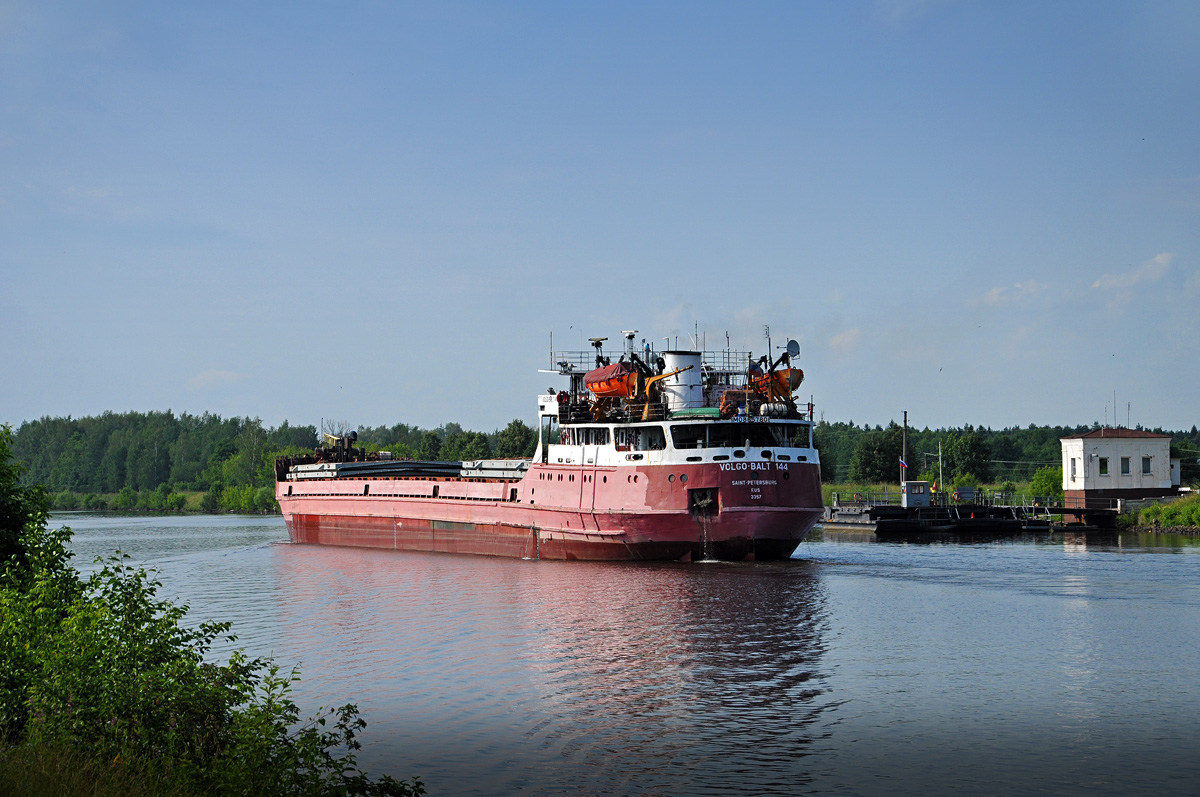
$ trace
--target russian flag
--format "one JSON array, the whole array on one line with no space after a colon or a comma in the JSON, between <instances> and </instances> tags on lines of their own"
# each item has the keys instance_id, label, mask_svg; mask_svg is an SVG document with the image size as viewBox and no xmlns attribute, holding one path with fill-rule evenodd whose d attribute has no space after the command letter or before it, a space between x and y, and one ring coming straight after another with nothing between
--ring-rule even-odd
<instances>
[{"instance_id":1,"label":"russian flag","mask_svg":"<svg viewBox=\"0 0 1200 797\"><path fill-rule=\"evenodd\" d=\"M909 467L906 462L902 459L899 460L901 466L906 469Z\"/></svg>"}]
</instances>

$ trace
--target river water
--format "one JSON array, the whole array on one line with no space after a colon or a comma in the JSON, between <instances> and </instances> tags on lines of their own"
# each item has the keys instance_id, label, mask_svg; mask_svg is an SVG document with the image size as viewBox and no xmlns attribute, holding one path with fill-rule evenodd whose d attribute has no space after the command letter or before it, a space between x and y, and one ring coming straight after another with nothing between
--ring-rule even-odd
<instances>
[{"instance_id":1,"label":"river water","mask_svg":"<svg viewBox=\"0 0 1200 797\"><path fill-rule=\"evenodd\" d=\"M432 795L551 794L671 795L730 794L1195 794L1200 781L1200 541L1178 537L1050 535L983 544L897 544L832 533L802 544L793 561L767 564L632 564L548 562L290 545L279 517L126 517L64 512L53 521L72 526L79 568L118 549L158 569L164 593L190 605L192 620L230 620L245 650L303 668L296 696L303 709L357 702L368 722L360 761L371 774L421 775Z\"/></svg>"}]
</instances>

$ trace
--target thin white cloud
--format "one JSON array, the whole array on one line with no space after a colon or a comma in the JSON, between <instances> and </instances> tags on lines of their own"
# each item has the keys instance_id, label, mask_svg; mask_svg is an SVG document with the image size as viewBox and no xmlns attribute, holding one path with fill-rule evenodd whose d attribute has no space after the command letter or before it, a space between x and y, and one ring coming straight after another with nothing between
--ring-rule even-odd
<instances>
[{"instance_id":1,"label":"thin white cloud","mask_svg":"<svg viewBox=\"0 0 1200 797\"><path fill-rule=\"evenodd\" d=\"M991 289L975 302L995 307L1021 303L1035 298L1045 292L1048 287L1046 284L1030 280L1016 283L1010 287L997 286Z\"/></svg>"},{"instance_id":2,"label":"thin white cloud","mask_svg":"<svg viewBox=\"0 0 1200 797\"><path fill-rule=\"evenodd\" d=\"M1163 252L1144 262L1129 272L1114 275L1106 274L1099 278L1092 284L1092 288L1101 290L1126 289L1140 283L1154 283L1161 279L1169 268L1174 256L1172 252Z\"/></svg>"},{"instance_id":3,"label":"thin white cloud","mask_svg":"<svg viewBox=\"0 0 1200 797\"><path fill-rule=\"evenodd\" d=\"M200 373L188 380L186 386L188 390L199 390L211 388L219 385L239 382L251 376L246 373L212 369Z\"/></svg>"},{"instance_id":4,"label":"thin white cloud","mask_svg":"<svg viewBox=\"0 0 1200 797\"><path fill-rule=\"evenodd\" d=\"M841 354L849 354L856 346L861 337L861 328L854 328L836 335L830 339L829 344L830 348L836 353Z\"/></svg>"}]
</instances>

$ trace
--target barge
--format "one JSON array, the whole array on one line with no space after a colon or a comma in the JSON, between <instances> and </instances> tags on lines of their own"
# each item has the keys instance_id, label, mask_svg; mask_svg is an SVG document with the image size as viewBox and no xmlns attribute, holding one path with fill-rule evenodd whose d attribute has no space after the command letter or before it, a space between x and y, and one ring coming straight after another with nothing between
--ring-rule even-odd
<instances>
[{"instance_id":1,"label":"barge","mask_svg":"<svg viewBox=\"0 0 1200 797\"><path fill-rule=\"evenodd\" d=\"M795 363L800 347L792 340L777 359L739 351L657 350L644 340L635 345L635 332L625 332L623 350L615 361L603 351L606 338L592 338L593 352L551 352L551 373L567 382L538 396L538 443L531 459L430 462L392 459L387 453L368 453L356 446L356 434L333 438L311 455L276 460L276 496L293 542L541 559L622 560L772 560L788 558L822 516L818 453L813 446L813 404L798 405L793 394L804 378Z\"/></svg>"}]
</instances>

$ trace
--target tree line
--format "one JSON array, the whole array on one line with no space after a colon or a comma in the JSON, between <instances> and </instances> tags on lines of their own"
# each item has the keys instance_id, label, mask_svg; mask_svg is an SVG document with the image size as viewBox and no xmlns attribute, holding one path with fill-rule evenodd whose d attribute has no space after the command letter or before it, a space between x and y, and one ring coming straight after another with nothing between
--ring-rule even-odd
<instances>
[{"instance_id":1,"label":"tree line","mask_svg":"<svg viewBox=\"0 0 1200 797\"><path fill-rule=\"evenodd\" d=\"M43 484L51 491L56 509L93 508L165 510L188 507L208 511L274 511L274 457L311 451L318 443L318 429L310 425L266 427L259 418L165 412L105 413L99 416L43 418L23 423L13 436L13 455L26 464L25 484ZM1058 438L1100 427L1092 426L1032 426L994 430L982 427L908 429L909 478L995 484L1030 481L1040 468L1058 468L1062 457ZM536 430L515 419L504 428L489 433L469 430L454 422L432 429L406 424L358 427L359 444L371 451L391 451L396 457L446 461L530 457L536 445ZM886 484L899 481L903 432L894 421L886 427L821 421L814 430L824 483ZM1185 484L1200 480L1200 433L1194 425L1190 431L1164 432L1173 436L1172 455L1183 459ZM325 430L343 434L353 427L344 421L325 425ZM942 456L941 476L938 469L939 443Z\"/></svg>"},{"instance_id":2,"label":"tree line","mask_svg":"<svg viewBox=\"0 0 1200 797\"><path fill-rule=\"evenodd\" d=\"M1060 438L1100 428L1098 422L1091 425L1011 427L997 430L969 425L959 428L909 428L907 451L908 478L936 481L943 477L948 483L994 484L1031 481L1039 470L1061 467ZM822 480L827 483L887 484L899 482L904 447L902 427L893 421L886 427L822 421L814 429L815 444L821 459ZM1184 483L1200 481L1200 430L1194 425L1190 431L1165 431L1159 428L1145 430L1172 436L1172 456L1182 459ZM941 477L939 473L939 449L941 457Z\"/></svg>"},{"instance_id":3,"label":"tree line","mask_svg":"<svg viewBox=\"0 0 1200 797\"><path fill-rule=\"evenodd\" d=\"M267 427L257 418L166 412L107 413L86 417L47 417L22 423L13 436L13 456L24 463L23 484L43 484L53 495L55 509L182 509L187 503L185 492L202 494L197 508L206 511L274 511L274 461L277 456L310 452L318 443L317 427L310 425L293 426L286 420L277 427ZM490 434L467 430L454 422L431 430L405 424L360 428L359 443L372 451L388 450L404 458L458 460L529 457L536 445L536 432L518 419Z\"/></svg>"}]
</instances>

